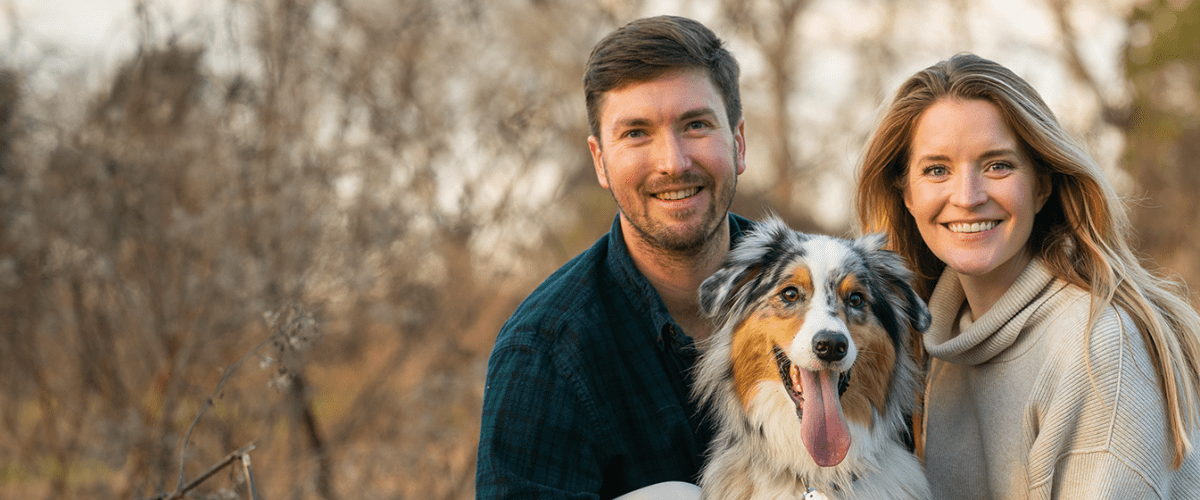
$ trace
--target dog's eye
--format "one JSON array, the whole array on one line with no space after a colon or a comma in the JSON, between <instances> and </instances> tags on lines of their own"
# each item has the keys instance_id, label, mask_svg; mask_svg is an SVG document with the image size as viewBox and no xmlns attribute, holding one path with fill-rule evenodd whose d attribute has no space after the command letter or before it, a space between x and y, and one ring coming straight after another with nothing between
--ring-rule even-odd
<instances>
[{"instance_id":1,"label":"dog's eye","mask_svg":"<svg viewBox=\"0 0 1200 500\"><path fill-rule=\"evenodd\" d=\"M846 300L847 304L851 307L856 308L860 307L864 302L864 295L860 292L853 292L849 294Z\"/></svg>"},{"instance_id":2,"label":"dog's eye","mask_svg":"<svg viewBox=\"0 0 1200 500\"><path fill-rule=\"evenodd\" d=\"M795 302L800 299L800 293L798 289L793 286L789 286L781 291L779 295L782 300L789 303Z\"/></svg>"}]
</instances>

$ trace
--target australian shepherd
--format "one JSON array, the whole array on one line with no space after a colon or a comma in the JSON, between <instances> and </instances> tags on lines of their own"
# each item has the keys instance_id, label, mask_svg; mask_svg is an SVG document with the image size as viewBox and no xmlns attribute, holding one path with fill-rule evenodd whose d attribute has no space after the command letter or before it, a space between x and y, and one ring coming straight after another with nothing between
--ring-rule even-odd
<instances>
[{"instance_id":1,"label":"australian shepherd","mask_svg":"<svg viewBox=\"0 0 1200 500\"><path fill-rule=\"evenodd\" d=\"M929 327L929 310L910 285L912 275L898 255L884 249L885 237L879 234L848 240L793 231L777 218L769 217L733 248L723 267L700 286L700 309L716 323L716 332L701 344L702 353L697 366L695 397L710 409L717 431L699 482L705 498L717 500L803 498L923 499L931 496L923 468L911 450L912 436L906 423L916 409L919 389L919 369L913 355L914 336Z\"/></svg>"}]
</instances>

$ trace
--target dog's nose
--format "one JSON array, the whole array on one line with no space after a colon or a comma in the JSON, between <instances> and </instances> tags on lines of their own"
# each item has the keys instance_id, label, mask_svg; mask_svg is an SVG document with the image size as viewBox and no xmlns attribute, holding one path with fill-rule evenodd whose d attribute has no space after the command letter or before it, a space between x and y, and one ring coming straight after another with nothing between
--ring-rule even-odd
<instances>
[{"instance_id":1,"label":"dog's nose","mask_svg":"<svg viewBox=\"0 0 1200 500\"><path fill-rule=\"evenodd\" d=\"M848 349L848 340L846 336L840 333L826 330L817 333L813 338L813 350L817 357L823 361L832 362L838 361L842 359L846 356Z\"/></svg>"}]
</instances>

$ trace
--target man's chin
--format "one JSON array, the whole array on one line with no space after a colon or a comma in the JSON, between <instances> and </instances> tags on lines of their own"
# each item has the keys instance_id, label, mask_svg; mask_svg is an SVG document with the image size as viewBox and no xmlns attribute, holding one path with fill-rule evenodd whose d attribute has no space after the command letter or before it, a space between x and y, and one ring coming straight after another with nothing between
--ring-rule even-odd
<instances>
[{"instance_id":1,"label":"man's chin","mask_svg":"<svg viewBox=\"0 0 1200 500\"><path fill-rule=\"evenodd\" d=\"M652 224L648 228L638 224L633 224L643 239L663 251L678 254L690 254L698 252L705 248L711 241L716 231L720 226L721 220L714 217L707 217L701 221L671 221L667 223L660 222Z\"/></svg>"}]
</instances>

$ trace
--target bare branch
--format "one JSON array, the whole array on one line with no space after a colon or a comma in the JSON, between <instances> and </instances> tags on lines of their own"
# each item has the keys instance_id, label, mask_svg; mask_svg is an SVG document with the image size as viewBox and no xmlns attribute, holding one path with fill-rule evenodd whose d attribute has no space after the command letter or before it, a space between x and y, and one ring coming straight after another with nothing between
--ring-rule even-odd
<instances>
[{"instance_id":1,"label":"bare branch","mask_svg":"<svg viewBox=\"0 0 1200 500\"><path fill-rule=\"evenodd\" d=\"M246 361L260 349L269 343L281 334L281 330L275 330L275 332L266 339L261 342L248 352L225 372L221 379L214 390L205 401L190 425L181 446L180 457L180 465L179 478L177 486L177 490L184 490L185 471L186 459L186 450L193 431L205 411L208 407L213 405L213 401L221 392L225 384L236 370Z\"/></svg>"},{"instance_id":2,"label":"bare branch","mask_svg":"<svg viewBox=\"0 0 1200 500\"><path fill-rule=\"evenodd\" d=\"M1082 83L1093 93L1100 108L1102 118L1111 125L1123 128L1127 125L1129 111L1123 107L1114 105L1105 94L1100 83L1088 69L1083 59L1080 47L1078 34L1070 19L1071 0L1046 0L1061 34L1065 54L1064 62L1074 79Z\"/></svg>"},{"instance_id":3,"label":"bare branch","mask_svg":"<svg viewBox=\"0 0 1200 500\"><path fill-rule=\"evenodd\" d=\"M254 449L254 445L251 443L230 454L188 483L179 490L168 496L165 500L180 500L189 491L217 473L221 469L239 458L248 456L247 453Z\"/></svg>"},{"instance_id":4,"label":"bare branch","mask_svg":"<svg viewBox=\"0 0 1200 500\"><path fill-rule=\"evenodd\" d=\"M252 500L259 500L259 498L255 484L253 474L251 470L251 462L248 454L244 454L241 456L245 477L246 477L248 489Z\"/></svg>"}]
</instances>

